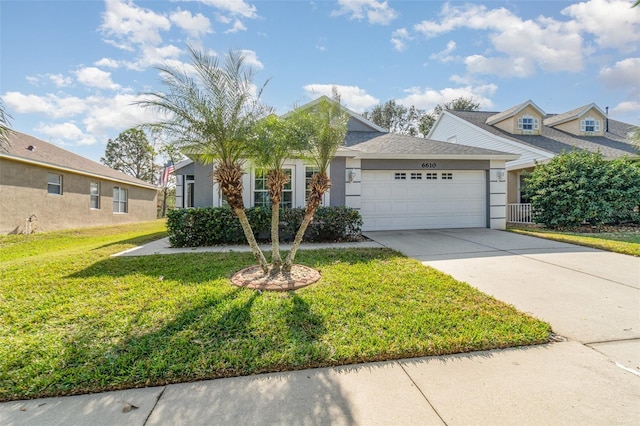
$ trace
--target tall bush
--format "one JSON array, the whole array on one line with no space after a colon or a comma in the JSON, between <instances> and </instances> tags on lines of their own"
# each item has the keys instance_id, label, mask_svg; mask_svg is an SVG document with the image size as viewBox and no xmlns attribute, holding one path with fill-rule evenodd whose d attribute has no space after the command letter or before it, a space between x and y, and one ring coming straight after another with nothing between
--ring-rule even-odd
<instances>
[{"instance_id":1,"label":"tall bush","mask_svg":"<svg viewBox=\"0 0 640 426\"><path fill-rule=\"evenodd\" d=\"M525 194L531 199L534 221L550 227L574 227L586 222L593 225L612 224L638 219L637 208L640 204L640 166L625 158L608 161L601 154L583 151L573 151L556 156L547 164L538 165L526 180Z\"/></svg>"}]
</instances>

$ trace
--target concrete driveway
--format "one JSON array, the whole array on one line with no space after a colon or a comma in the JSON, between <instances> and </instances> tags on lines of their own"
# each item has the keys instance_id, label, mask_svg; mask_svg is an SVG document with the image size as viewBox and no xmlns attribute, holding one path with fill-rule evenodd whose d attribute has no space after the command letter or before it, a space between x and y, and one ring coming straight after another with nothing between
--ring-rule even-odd
<instances>
[{"instance_id":1,"label":"concrete driveway","mask_svg":"<svg viewBox=\"0 0 640 426\"><path fill-rule=\"evenodd\" d=\"M613 356L617 362L640 371L640 258L501 231L479 228L463 229L369 232L367 237L468 283L480 290L550 323L555 333Z\"/></svg>"}]
</instances>

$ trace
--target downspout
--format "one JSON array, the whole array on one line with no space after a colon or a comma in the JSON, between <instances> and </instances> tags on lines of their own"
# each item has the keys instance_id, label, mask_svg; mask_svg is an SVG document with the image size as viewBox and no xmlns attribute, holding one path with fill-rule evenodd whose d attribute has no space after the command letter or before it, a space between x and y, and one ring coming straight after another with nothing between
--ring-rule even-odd
<instances>
[{"instance_id":1,"label":"downspout","mask_svg":"<svg viewBox=\"0 0 640 426\"><path fill-rule=\"evenodd\" d=\"M608 116L609 106L605 107L605 114L606 112L605 121L605 132L608 133L609 131L609 123Z\"/></svg>"}]
</instances>

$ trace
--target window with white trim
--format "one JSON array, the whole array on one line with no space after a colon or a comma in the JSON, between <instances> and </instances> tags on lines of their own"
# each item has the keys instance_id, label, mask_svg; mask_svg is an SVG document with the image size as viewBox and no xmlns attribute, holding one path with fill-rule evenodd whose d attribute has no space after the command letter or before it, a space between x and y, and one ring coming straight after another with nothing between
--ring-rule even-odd
<instances>
[{"instance_id":1,"label":"window with white trim","mask_svg":"<svg viewBox=\"0 0 640 426\"><path fill-rule=\"evenodd\" d=\"M93 209L100 209L100 183L98 182L90 182L90 208Z\"/></svg>"},{"instance_id":2,"label":"window with white trim","mask_svg":"<svg viewBox=\"0 0 640 426\"><path fill-rule=\"evenodd\" d=\"M127 190L121 187L113 187L113 213L127 213L128 209L127 205L128 203Z\"/></svg>"},{"instance_id":3,"label":"window with white trim","mask_svg":"<svg viewBox=\"0 0 640 426\"><path fill-rule=\"evenodd\" d=\"M184 189L185 193L184 196L185 204L185 208L192 208L196 205L194 203L195 181L195 175L185 175L185 184Z\"/></svg>"},{"instance_id":4,"label":"window with white trim","mask_svg":"<svg viewBox=\"0 0 640 426\"><path fill-rule=\"evenodd\" d=\"M269 195L269 190L267 184L267 169L255 169L254 186L254 206L271 206L271 201ZM282 207L293 208L293 198L292 169L283 169L284 173L289 176L289 182L284 185L280 205Z\"/></svg>"},{"instance_id":5,"label":"window with white trim","mask_svg":"<svg viewBox=\"0 0 640 426\"><path fill-rule=\"evenodd\" d=\"M410 176L410 179L413 180L422 180L422 173L418 172L412 172Z\"/></svg>"},{"instance_id":6,"label":"window with white trim","mask_svg":"<svg viewBox=\"0 0 640 426\"><path fill-rule=\"evenodd\" d=\"M449 173L442 173L441 175L441 179L444 180L452 180L453 178L452 173L448 172Z\"/></svg>"},{"instance_id":7,"label":"window with white trim","mask_svg":"<svg viewBox=\"0 0 640 426\"><path fill-rule=\"evenodd\" d=\"M592 117L586 117L586 118L580 121L580 131L589 133L592 132L599 132L600 130L600 120L597 120Z\"/></svg>"},{"instance_id":8,"label":"window with white trim","mask_svg":"<svg viewBox=\"0 0 640 426\"><path fill-rule=\"evenodd\" d=\"M394 179L397 180L406 180L407 176L406 173L402 172L398 172L394 173Z\"/></svg>"},{"instance_id":9,"label":"window with white trim","mask_svg":"<svg viewBox=\"0 0 640 426\"><path fill-rule=\"evenodd\" d=\"M310 191L309 185L311 181L313 175L319 172L318 168L314 166L305 166L305 202L307 202L309 197Z\"/></svg>"},{"instance_id":10,"label":"window with white trim","mask_svg":"<svg viewBox=\"0 0 640 426\"><path fill-rule=\"evenodd\" d=\"M438 174L434 172L429 172L425 173L425 179L428 180L437 180L437 176Z\"/></svg>"},{"instance_id":11,"label":"window with white trim","mask_svg":"<svg viewBox=\"0 0 640 426\"><path fill-rule=\"evenodd\" d=\"M524 115L518 119L518 130L528 131L539 130L539 122L538 118L536 118L530 115Z\"/></svg>"},{"instance_id":12,"label":"window with white trim","mask_svg":"<svg viewBox=\"0 0 640 426\"><path fill-rule=\"evenodd\" d=\"M58 195L62 195L62 175L55 174L51 173L47 173L47 189L49 194Z\"/></svg>"}]
</instances>

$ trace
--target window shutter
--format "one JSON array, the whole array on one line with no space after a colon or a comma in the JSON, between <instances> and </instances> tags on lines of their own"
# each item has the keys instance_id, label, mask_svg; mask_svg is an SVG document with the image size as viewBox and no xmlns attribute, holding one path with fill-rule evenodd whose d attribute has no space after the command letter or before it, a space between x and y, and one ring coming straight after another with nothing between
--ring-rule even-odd
<instances>
[{"instance_id":1,"label":"window shutter","mask_svg":"<svg viewBox=\"0 0 640 426\"><path fill-rule=\"evenodd\" d=\"M523 128L523 120L522 118L518 118L517 128L520 130Z\"/></svg>"},{"instance_id":2,"label":"window shutter","mask_svg":"<svg viewBox=\"0 0 640 426\"><path fill-rule=\"evenodd\" d=\"M586 131L586 124L585 120L581 120L580 123L580 131Z\"/></svg>"},{"instance_id":3,"label":"window shutter","mask_svg":"<svg viewBox=\"0 0 640 426\"><path fill-rule=\"evenodd\" d=\"M595 132L599 132L600 130L600 120L594 120L594 130Z\"/></svg>"},{"instance_id":4,"label":"window shutter","mask_svg":"<svg viewBox=\"0 0 640 426\"><path fill-rule=\"evenodd\" d=\"M535 130L539 130L539 120L536 118L534 118L533 121L533 129Z\"/></svg>"}]
</instances>

